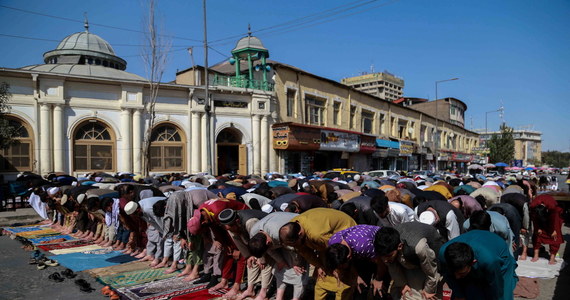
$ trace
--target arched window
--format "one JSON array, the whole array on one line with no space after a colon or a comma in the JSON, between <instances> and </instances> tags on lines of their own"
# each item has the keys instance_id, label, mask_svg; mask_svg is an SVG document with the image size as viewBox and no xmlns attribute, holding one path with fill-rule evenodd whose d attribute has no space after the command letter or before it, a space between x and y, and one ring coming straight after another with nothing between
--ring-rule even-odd
<instances>
[{"instance_id":1,"label":"arched window","mask_svg":"<svg viewBox=\"0 0 570 300\"><path fill-rule=\"evenodd\" d=\"M15 133L14 137L16 141L6 149L0 149L0 171L10 171L14 172L33 171L33 139L30 133L31 129L28 124L16 118L8 117L9 126L15 129Z\"/></svg>"},{"instance_id":2,"label":"arched window","mask_svg":"<svg viewBox=\"0 0 570 300\"><path fill-rule=\"evenodd\" d=\"M89 121L79 126L74 135L74 171L114 171L114 161L113 157L114 149L114 139L111 131L107 125L96 120L89 120Z\"/></svg>"},{"instance_id":3,"label":"arched window","mask_svg":"<svg viewBox=\"0 0 570 300\"><path fill-rule=\"evenodd\" d=\"M160 124L152 132L150 150L150 167L151 171L179 171L184 169L184 144L181 131L176 127L170 124Z\"/></svg>"}]
</instances>

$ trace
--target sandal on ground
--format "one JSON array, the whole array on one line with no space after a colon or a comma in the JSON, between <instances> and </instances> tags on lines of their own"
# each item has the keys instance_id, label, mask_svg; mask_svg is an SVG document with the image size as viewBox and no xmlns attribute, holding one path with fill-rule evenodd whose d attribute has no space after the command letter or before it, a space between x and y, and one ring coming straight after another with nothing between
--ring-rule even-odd
<instances>
[{"instance_id":1,"label":"sandal on ground","mask_svg":"<svg viewBox=\"0 0 570 300\"><path fill-rule=\"evenodd\" d=\"M46 265L54 267L52 266L59 266L59 263L57 261L50 259L46 259L44 262Z\"/></svg>"},{"instance_id":2,"label":"sandal on ground","mask_svg":"<svg viewBox=\"0 0 570 300\"><path fill-rule=\"evenodd\" d=\"M37 268L38 270L42 270L47 268L47 266L43 261L42 263L41 261L37 263Z\"/></svg>"},{"instance_id":3,"label":"sandal on ground","mask_svg":"<svg viewBox=\"0 0 570 300\"><path fill-rule=\"evenodd\" d=\"M60 273L62 274L62 275L69 279L75 278L78 275L76 274L70 269L66 269Z\"/></svg>"},{"instance_id":4,"label":"sandal on ground","mask_svg":"<svg viewBox=\"0 0 570 300\"><path fill-rule=\"evenodd\" d=\"M64 280L58 272L55 272L48 276L48 280L49 279L55 282L62 282Z\"/></svg>"},{"instance_id":5,"label":"sandal on ground","mask_svg":"<svg viewBox=\"0 0 570 300\"><path fill-rule=\"evenodd\" d=\"M75 284L79 286L81 291L86 293L90 293L96 289L94 289L92 288L89 282L88 282L83 279L77 279L79 280L75 280Z\"/></svg>"},{"instance_id":6,"label":"sandal on ground","mask_svg":"<svg viewBox=\"0 0 570 300\"><path fill-rule=\"evenodd\" d=\"M105 296L109 297L113 295L113 293L114 293L110 287L111 286L106 286L101 289L101 293Z\"/></svg>"}]
</instances>

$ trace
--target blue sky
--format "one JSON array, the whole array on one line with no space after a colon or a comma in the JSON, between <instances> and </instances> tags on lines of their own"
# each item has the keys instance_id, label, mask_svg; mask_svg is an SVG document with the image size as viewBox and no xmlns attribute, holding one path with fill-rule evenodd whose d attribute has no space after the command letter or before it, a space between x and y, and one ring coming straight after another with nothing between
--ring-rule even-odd
<instances>
[{"instance_id":1,"label":"blue sky","mask_svg":"<svg viewBox=\"0 0 570 300\"><path fill-rule=\"evenodd\" d=\"M528 125L543 133L543 150L570 151L570 131L566 128L570 111L570 1L564 0L477 0L326 1L322 0L304 1L208 0L208 40L213 41L246 34L248 24L269 50L271 59L296 66L317 75L337 80L371 70L388 71L405 79L404 96L435 98L434 81L457 77L461 80L439 83L438 97L455 97L467 103L466 128L485 128L485 112L496 110L503 104L507 124L515 128ZM127 71L147 77L140 55L144 38L142 32L146 1L140 0L115 1L109 0L87 1L55 0L0 0L0 67L16 68L41 63L43 53L55 48L60 40L75 32L84 31L81 22L75 22L17 11L3 6L79 21L83 20L83 13L88 12L91 32L101 36L113 46L117 55L128 61ZM157 11L163 33L172 36L168 65L162 81L173 80L176 72L192 65L186 47L194 46L194 61L203 65L202 1L182 1L164 0L158 2ZM213 43L209 56L210 65L226 59L239 37ZM347 9L351 4L362 6L331 17L311 22L305 17L342 6ZM498 113L488 113L488 130L497 130L501 121ZM255 31L286 22L298 25L277 31ZM49 40L32 40L3 36L9 35ZM133 31L114 29L109 27L129 29Z\"/></svg>"}]
</instances>

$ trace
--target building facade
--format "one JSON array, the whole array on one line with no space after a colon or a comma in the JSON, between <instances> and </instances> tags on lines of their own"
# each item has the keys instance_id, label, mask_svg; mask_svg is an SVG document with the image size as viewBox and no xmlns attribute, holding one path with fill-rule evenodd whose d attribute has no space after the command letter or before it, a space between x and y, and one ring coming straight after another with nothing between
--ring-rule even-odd
<instances>
[{"instance_id":1,"label":"building facade","mask_svg":"<svg viewBox=\"0 0 570 300\"><path fill-rule=\"evenodd\" d=\"M531 165L541 165L542 139L542 133L538 131L525 129L513 129L514 149L514 158L515 162L510 162L514 165L518 165L519 167ZM480 144L481 148L486 149L487 147L487 142L494 135L502 133L498 131L489 132L485 133L485 130L480 130L480 137L481 141Z\"/></svg>"},{"instance_id":2,"label":"building facade","mask_svg":"<svg viewBox=\"0 0 570 300\"><path fill-rule=\"evenodd\" d=\"M372 95L389 101L395 101L403 96L404 80L401 78L387 72L378 72L380 73L365 74L341 79L341 83L354 88L358 90Z\"/></svg>"},{"instance_id":3,"label":"building facade","mask_svg":"<svg viewBox=\"0 0 570 300\"><path fill-rule=\"evenodd\" d=\"M431 115L435 116L440 119L459 126L464 127L465 123L465 112L467 109L467 105L462 101L456 98L448 97L449 98L440 99L432 101L427 101L423 102L410 100L413 104L408 107L410 107Z\"/></svg>"},{"instance_id":4,"label":"building facade","mask_svg":"<svg viewBox=\"0 0 570 300\"><path fill-rule=\"evenodd\" d=\"M379 98L333 80L318 76L289 65L269 60L269 52L258 39L250 35L238 41L232 52L232 59L213 66L208 73L209 94L206 98L204 68L194 67L177 73L176 80L171 83L161 83L155 105L156 120L150 125L150 83L143 78L125 71L127 62L116 56L111 46L104 39L86 31L67 36L54 51L46 52L43 64L14 69L0 68L0 80L10 83L12 92L10 120L19 131L18 143L1 152L0 171L10 179L25 170L38 173L61 172L77 175L97 171L143 173L142 152L144 140L150 138L150 173L186 172L190 173L209 172L216 174L233 172L241 174L289 173L322 171L334 168L349 168L360 171L379 169L407 170L433 169L437 160L439 169L455 168L464 169L473 158L472 151L479 143L478 134L445 120L436 120L432 115Z\"/></svg>"},{"instance_id":5,"label":"building facade","mask_svg":"<svg viewBox=\"0 0 570 300\"><path fill-rule=\"evenodd\" d=\"M155 173L181 172L194 173L210 171L215 174L234 172L244 174L269 172L272 158L269 145L271 124L275 123L276 115L271 113L276 105L273 91L227 87L210 88L209 102L205 101L204 87L193 84L161 83L155 105L156 119L149 132L149 82L143 78L125 71L127 62L116 56L111 46L100 37L87 31L67 36L56 49L45 53L43 64L14 69L0 68L0 80L9 83L11 95L9 120L18 130L18 143L0 152L0 171L9 180L19 172L27 171L39 173L62 172L75 175L97 171L142 173L141 157L144 139L150 137L150 172Z\"/></svg>"}]
</instances>

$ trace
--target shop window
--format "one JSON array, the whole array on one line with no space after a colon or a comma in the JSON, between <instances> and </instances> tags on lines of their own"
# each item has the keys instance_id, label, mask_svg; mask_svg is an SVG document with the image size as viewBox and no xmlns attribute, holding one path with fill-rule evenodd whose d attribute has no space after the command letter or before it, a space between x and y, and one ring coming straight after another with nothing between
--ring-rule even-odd
<instances>
[{"instance_id":1,"label":"shop window","mask_svg":"<svg viewBox=\"0 0 570 300\"><path fill-rule=\"evenodd\" d=\"M150 156L150 165L151 171L174 171L183 170L184 162L184 143L182 139L182 135L178 128L169 124L156 126L151 135Z\"/></svg>"},{"instance_id":2,"label":"shop window","mask_svg":"<svg viewBox=\"0 0 570 300\"><path fill-rule=\"evenodd\" d=\"M5 149L0 149L0 170L3 171L19 172L26 171L32 171L33 167L32 165L33 155L32 151L33 147L33 140L30 134L31 130L27 124L17 119L8 117L9 126L14 132L14 143Z\"/></svg>"},{"instance_id":3,"label":"shop window","mask_svg":"<svg viewBox=\"0 0 570 300\"><path fill-rule=\"evenodd\" d=\"M96 120L90 120L78 128L74 136L74 153L73 158L75 171L112 171L114 168L114 139L109 128L103 123Z\"/></svg>"}]
</instances>

